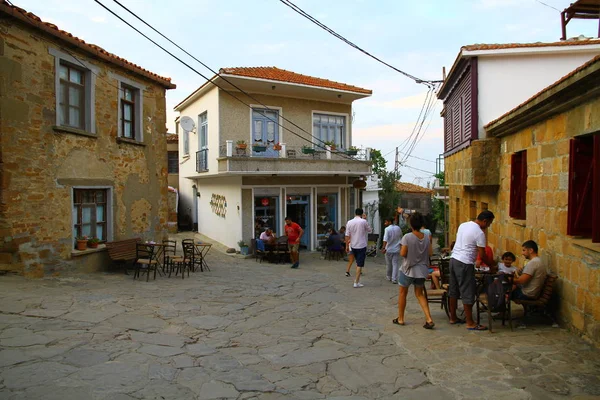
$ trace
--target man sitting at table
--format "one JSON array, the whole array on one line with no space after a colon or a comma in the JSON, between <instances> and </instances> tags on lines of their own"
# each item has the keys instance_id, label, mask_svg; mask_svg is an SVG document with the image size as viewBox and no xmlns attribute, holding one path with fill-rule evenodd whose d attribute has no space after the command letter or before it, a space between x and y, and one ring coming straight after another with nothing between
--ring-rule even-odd
<instances>
[{"instance_id":1,"label":"man sitting at table","mask_svg":"<svg viewBox=\"0 0 600 400\"><path fill-rule=\"evenodd\" d=\"M544 286L547 273L546 269L538 255L538 246L532 239L522 244L522 253L525 258L529 260L523 269L521 275L513 281L515 285L513 286L512 299L519 300L534 300L539 296Z\"/></svg>"},{"instance_id":2,"label":"man sitting at table","mask_svg":"<svg viewBox=\"0 0 600 400\"><path fill-rule=\"evenodd\" d=\"M276 239L274 232L269 228L267 227L265 231L261 233L259 239L263 241L264 243L268 245L272 245L275 243Z\"/></svg>"}]
</instances>

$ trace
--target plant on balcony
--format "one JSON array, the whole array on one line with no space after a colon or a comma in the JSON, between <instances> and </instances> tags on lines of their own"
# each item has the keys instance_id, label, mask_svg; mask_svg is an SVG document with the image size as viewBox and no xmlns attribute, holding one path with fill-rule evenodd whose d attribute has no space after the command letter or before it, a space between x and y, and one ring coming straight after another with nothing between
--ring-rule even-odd
<instances>
[{"instance_id":1,"label":"plant on balcony","mask_svg":"<svg viewBox=\"0 0 600 400\"><path fill-rule=\"evenodd\" d=\"M244 151L247 147L247 145L245 141L243 140L238 140L236 143L236 148L239 149L244 149Z\"/></svg>"},{"instance_id":2,"label":"plant on balcony","mask_svg":"<svg viewBox=\"0 0 600 400\"><path fill-rule=\"evenodd\" d=\"M354 146L350 146L346 151L346 154L352 156L356 156L358 153L358 148Z\"/></svg>"},{"instance_id":3,"label":"plant on balcony","mask_svg":"<svg viewBox=\"0 0 600 400\"><path fill-rule=\"evenodd\" d=\"M282 147L280 143L278 142L274 144L273 145L273 150L279 151L282 150Z\"/></svg>"},{"instance_id":4,"label":"plant on balcony","mask_svg":"<svg viewBox=\"0 0 600 400\"><path fill-rule=\"evenodd\" d=\"M325 141L322 143L326 146L329 146L331 151L335 151L336 150L336 146L335 142L331 141Z\"/></svg>"},{"instance_id":5,"label":"plant on balcony","mask_svg":"<svg viewBox=\"0 0 600 400\"><path fill-rule=\"evenodd\" d=\"M87 246L91 248L97 248L100 242L100 239L96 237L94 237L87 240Z\"/></svg>"},{"instance_id":6,"label":"plant on balcony","mask_svg":"<svg viewBox=\"0 0 600 400\"><path fill-rule=\"evenodd\" d=\"M315 149L306 145L302 147L302 153L305 154L313 154L315 153Z\"/></svg>"},{"instance_id":7,"label":"plant on balcony","mask_svg":"<svg viewBox=\"0 0 600 400\"><path fill-rule=\"evenodd\" d=\"M253 151L258 153L265 152L267 148L267 146L259 144L254 144L252 147L252 149Z\"/></svg>"}]
</instances>

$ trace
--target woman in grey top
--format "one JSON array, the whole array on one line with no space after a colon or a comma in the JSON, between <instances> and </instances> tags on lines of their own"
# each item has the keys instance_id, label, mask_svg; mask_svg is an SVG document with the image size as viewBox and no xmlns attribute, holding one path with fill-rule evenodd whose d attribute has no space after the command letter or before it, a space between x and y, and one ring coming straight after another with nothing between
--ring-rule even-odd
<instances>
[{"instance_id":1,"label":"woman in grey top","mask_svg":"<svg viewBox=\"0 0 600 400\"><path fill-rule=\"evenodd\" d=\"M419 231L423 225L424 219L420 213L415 213L410 216L410 225L413 232L404 235L401 241L401 248L400 255L405 258L398 276L399 289L398 308L398 318L393 320L393 324L404 325L404 316L406 305L406 300L408 289L411 284L415 286L415 294L424 313L426 318L425 329L432 329L435 325L432 319L424 289L425 279L427 278L429 265L429 258L432 253L432 247L428 236Z\"/></svg>"}]
</instances>

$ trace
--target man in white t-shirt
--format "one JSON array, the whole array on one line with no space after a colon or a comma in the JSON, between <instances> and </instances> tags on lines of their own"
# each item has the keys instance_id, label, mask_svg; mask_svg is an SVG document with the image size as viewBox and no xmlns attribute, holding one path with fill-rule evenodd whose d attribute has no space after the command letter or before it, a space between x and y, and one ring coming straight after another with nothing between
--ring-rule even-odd
<instances>
[{"instance_id":1,"label":"man in white t-shirt","mask_svg":"<svg viewBox=\"0 0 600 400\"><path fill-rule=\"evenodd\" d=\"M365 218L361 218L364 212L362 208L357 208L355 211L355 217L346 224L346 252L349 252L351 246L351 248L357 264L355 280L353 286L355 288L359 288L365 286L360 281L360 276L365 263L367 244L367 234L372 232L372 229Z\"/></svg>"},{"instance_id":2,"label":"man in white t-shirt","mask_svg":"<svg viewBox=\"0 0 600 400\"><path fill-rule=\"evenodd\" d=\"M475 323L473 319L472 310L476 295L476 286L474 265L478 267L482 260L487 265L492 266L495 262L487 257L485 252L486 240L484 230L488 228L492 223L494 219L494 214L487 210L480 213L476 220L463 223L459 226L457 233L456 242L452 252L450 263L450 281L449 287L450 309L450 324L466 323L467 330L487 330L487 327ZM456 313L458 298L461 298L464 306L465 316L465 321L458 319ZM480 259L477 259L478 254Z\"/></svg>"}]
</instances>

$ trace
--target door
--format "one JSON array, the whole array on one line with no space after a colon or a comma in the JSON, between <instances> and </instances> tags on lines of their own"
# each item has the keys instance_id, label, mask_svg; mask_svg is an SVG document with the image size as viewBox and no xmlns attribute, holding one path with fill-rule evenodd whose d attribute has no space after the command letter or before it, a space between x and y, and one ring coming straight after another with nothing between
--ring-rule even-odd
<instances>
[{"instance_id":1,"label":"door","mask_svg":"<svg viewBox=\"0 0 600 400\"><path fill-rule=\"evenodd\" d=\"M208 127L207 112L204 113L199 115L198 120L198 133L199 131L198 140L198 153L199 159L197 160L198 166L198 171L208 171Z\"/></svg>"},{"instance_id":2,"label":"door","mask_svg":"<svg viewBox=\"0 0 600 400\"><path fill-rule=\"evenodd\" d=\"M273 149L273 145L279 142L279 129L277 124L278 120L278 112L273 110L258 110L254 109L252 113L252 146L262 146L266 147L266 151L260 152L255 152L253 148L252 155L255 157L278 157L278 152Z\"/></svg>"},{"instance_id":3,"label":"door","mask_svg":"<svg viewBox=\"0 0 600 400\"><path fill-rule=\"evenodd\" d=\"M306 195L297 195L295 196L288 196L286 210L287 211L286 215L293 219L291 220L299 225L300 225L304 232L300 242L300 247L310 249L310 243L311 234L310 223L310 196Z\"/></svg>"}]
</instances>

